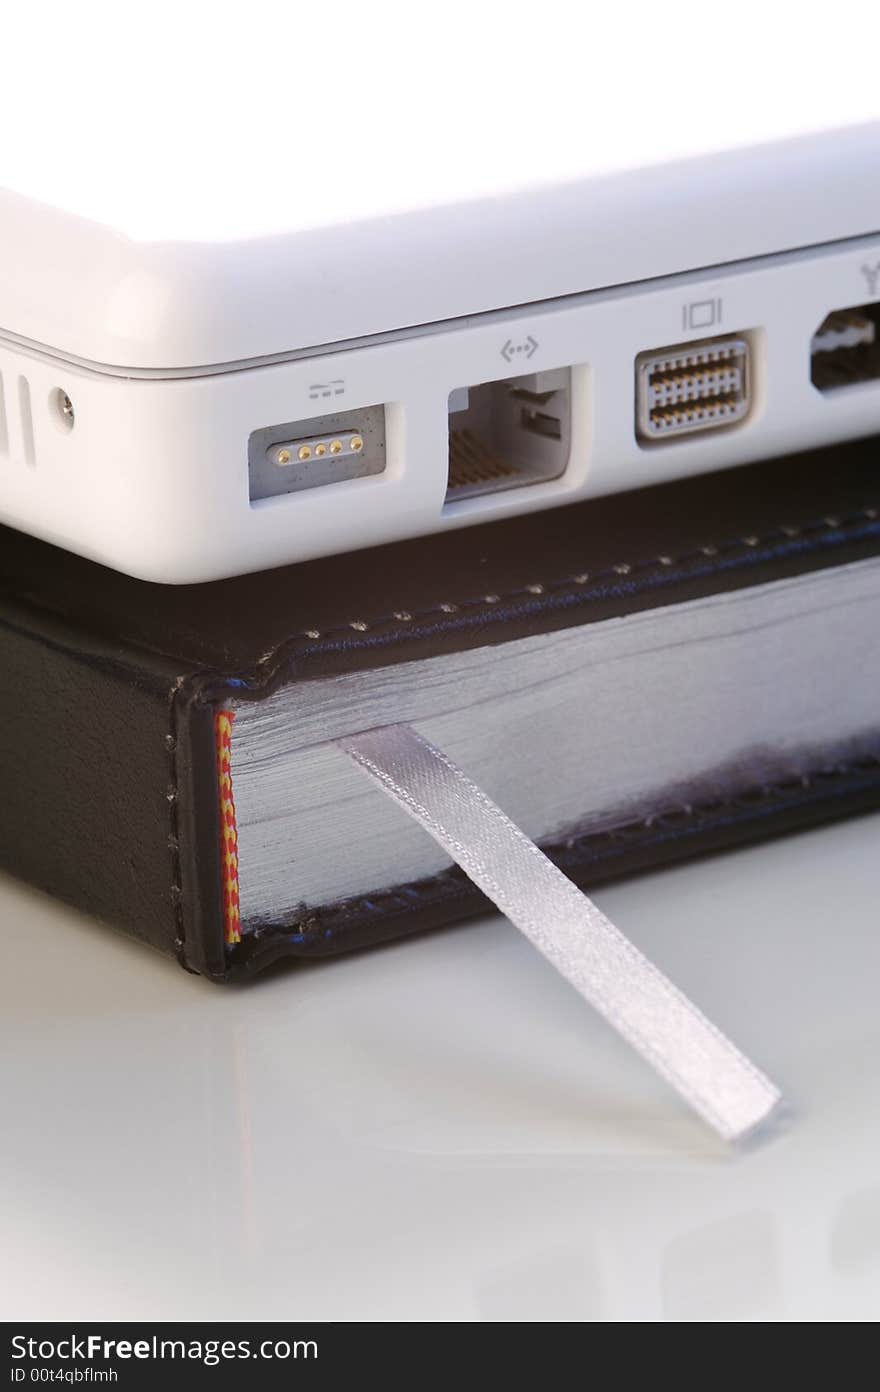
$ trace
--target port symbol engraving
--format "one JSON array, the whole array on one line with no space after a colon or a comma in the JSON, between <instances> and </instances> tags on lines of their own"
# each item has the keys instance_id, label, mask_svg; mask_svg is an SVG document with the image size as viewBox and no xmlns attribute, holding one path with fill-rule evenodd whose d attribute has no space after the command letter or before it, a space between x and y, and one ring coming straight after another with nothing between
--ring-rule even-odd
<instances>
[{"instance_id":1,"label":"port symbol engraving","mask_svg":"<svg viewBox=\"0 0 880 1392\"><path fill-rule=\"evenodd\" d=\"M500 351L502 356L507 363L511 362L514 357L521 355L530 359L538 348L539 344L530 334L524 341L516 342L510 339L506 340Z\"/></svg>"},{"instance_id":2,"label":"port symbol engraving","mask_svg":"<svg viewBox=\"0 0 880 1392\"><path fill-rule=\"evenodd\" d=\"M309 384L308 395L311 400L343 395L345 390L345 384L344 379L333 379L327 382Z\"/></svg>"},{"instance_id":3,"label":"port symbol engraving","mask_svg":"<svg viewBox=\"0 0 880 1392\"><path fill-rule=\"evenodd\" d=\"M861 265L861 271L866 281L869 295L873 298L877 296L880 291L880 260L873 265L865 264Z\"/></svg>"},{"instance_id":4,"label":"port symbol engraving","mask_svg":"<svg viewBox=\"0 0 880 1392\"><path fill-rule=\"evenodd\" d=\"M685 331L705 329L721 324L722 318L722 301L720 297L701 300L684 304L682 308L682 326Z\"/></svg>"}]
</instances>

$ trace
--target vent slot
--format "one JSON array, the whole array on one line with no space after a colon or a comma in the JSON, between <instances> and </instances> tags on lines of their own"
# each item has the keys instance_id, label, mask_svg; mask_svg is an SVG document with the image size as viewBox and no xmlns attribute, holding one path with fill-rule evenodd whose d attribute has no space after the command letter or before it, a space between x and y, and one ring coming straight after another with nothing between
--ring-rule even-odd
<instances>
[{"instance_id":1,"label":"vent slot","mask_svg":"<svg viewBox=\"0 0 880 1392\"><path fill-rule=\"evenodd\" d=\"M25 461L28 467L32 468L36 466L34 431L30 389L27 378L21 375L18 379L18 394L22 444Z\"/></svg>"}]
</instances>

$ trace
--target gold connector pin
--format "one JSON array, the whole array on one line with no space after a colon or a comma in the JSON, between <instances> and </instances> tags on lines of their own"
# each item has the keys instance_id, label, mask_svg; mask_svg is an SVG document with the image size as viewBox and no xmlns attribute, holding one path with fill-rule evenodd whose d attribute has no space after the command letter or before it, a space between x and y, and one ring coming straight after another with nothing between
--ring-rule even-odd
<instances>
[{"instance_id":1,"label":"gold connector pin","mask_svg":"<svg viewBox=\"0 0 880 1392\"><path fill-rule=\"evenodd\" d=\"M317 436L274 444L268 449L268 458L274 464L281 467L312 461L333 459L340 460L365 453L367 446L364 434L356 430L339 436Z\"/></svg>"}]
</instances>

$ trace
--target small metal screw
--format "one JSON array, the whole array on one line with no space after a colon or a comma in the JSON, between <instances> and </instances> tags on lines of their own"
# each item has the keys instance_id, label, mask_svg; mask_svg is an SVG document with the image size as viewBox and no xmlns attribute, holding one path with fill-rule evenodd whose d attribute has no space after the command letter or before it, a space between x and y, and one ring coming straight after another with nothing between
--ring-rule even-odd
<instances>
[{"instance_id":1,"label":"small metal screw","mask_svg":"<svg viewBox=\"0 0 880 1392\"><path fill-rule=\"evenodd\" d=\"M69 396L64 390L59 388L55 394L55 405L62 423L67 429L72 429L75 419L75 414L73 404Z\"/></svg>"}]
</instances>

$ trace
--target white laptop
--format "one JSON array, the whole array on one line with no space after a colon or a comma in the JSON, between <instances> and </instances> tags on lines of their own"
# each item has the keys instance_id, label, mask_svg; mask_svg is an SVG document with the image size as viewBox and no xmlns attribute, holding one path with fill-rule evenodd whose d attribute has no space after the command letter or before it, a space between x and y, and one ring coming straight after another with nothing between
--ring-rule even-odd
<instances>
[{"instance_id":1,"label":"white laptop","mask_svg":"<svg viewBox=\"0 0 880 1392\"><path fill-rule=\"evenodd\" d=\"M165 582L200 581L505 517L880 432L880 122L814 129L803 115L776 139L779 121L747 119L748 95L728 99L727 116L696 144L687 132L698 116L681 97L666 140L656 138L663 120L644 93L643 142L606 131L560 130L566 156L533 140L499 150L498 167L454 132L461 158L441 165L431 143L420 162L406 102L396 112L398 146L388 144L396 109L386 99L382 140L361 129L350 161L344 133L372 120L368 103L308 122L321 93L297 65L258 74L271 120L253 146L264 182L260 197L241 151L197 169L192 144L128 161L122 136L102 133L114 155L85 166L78 136L71 169L59 130L55 176L16 163L0 205L0 521L142 578Z\"/></svg>"}]
</instances>

